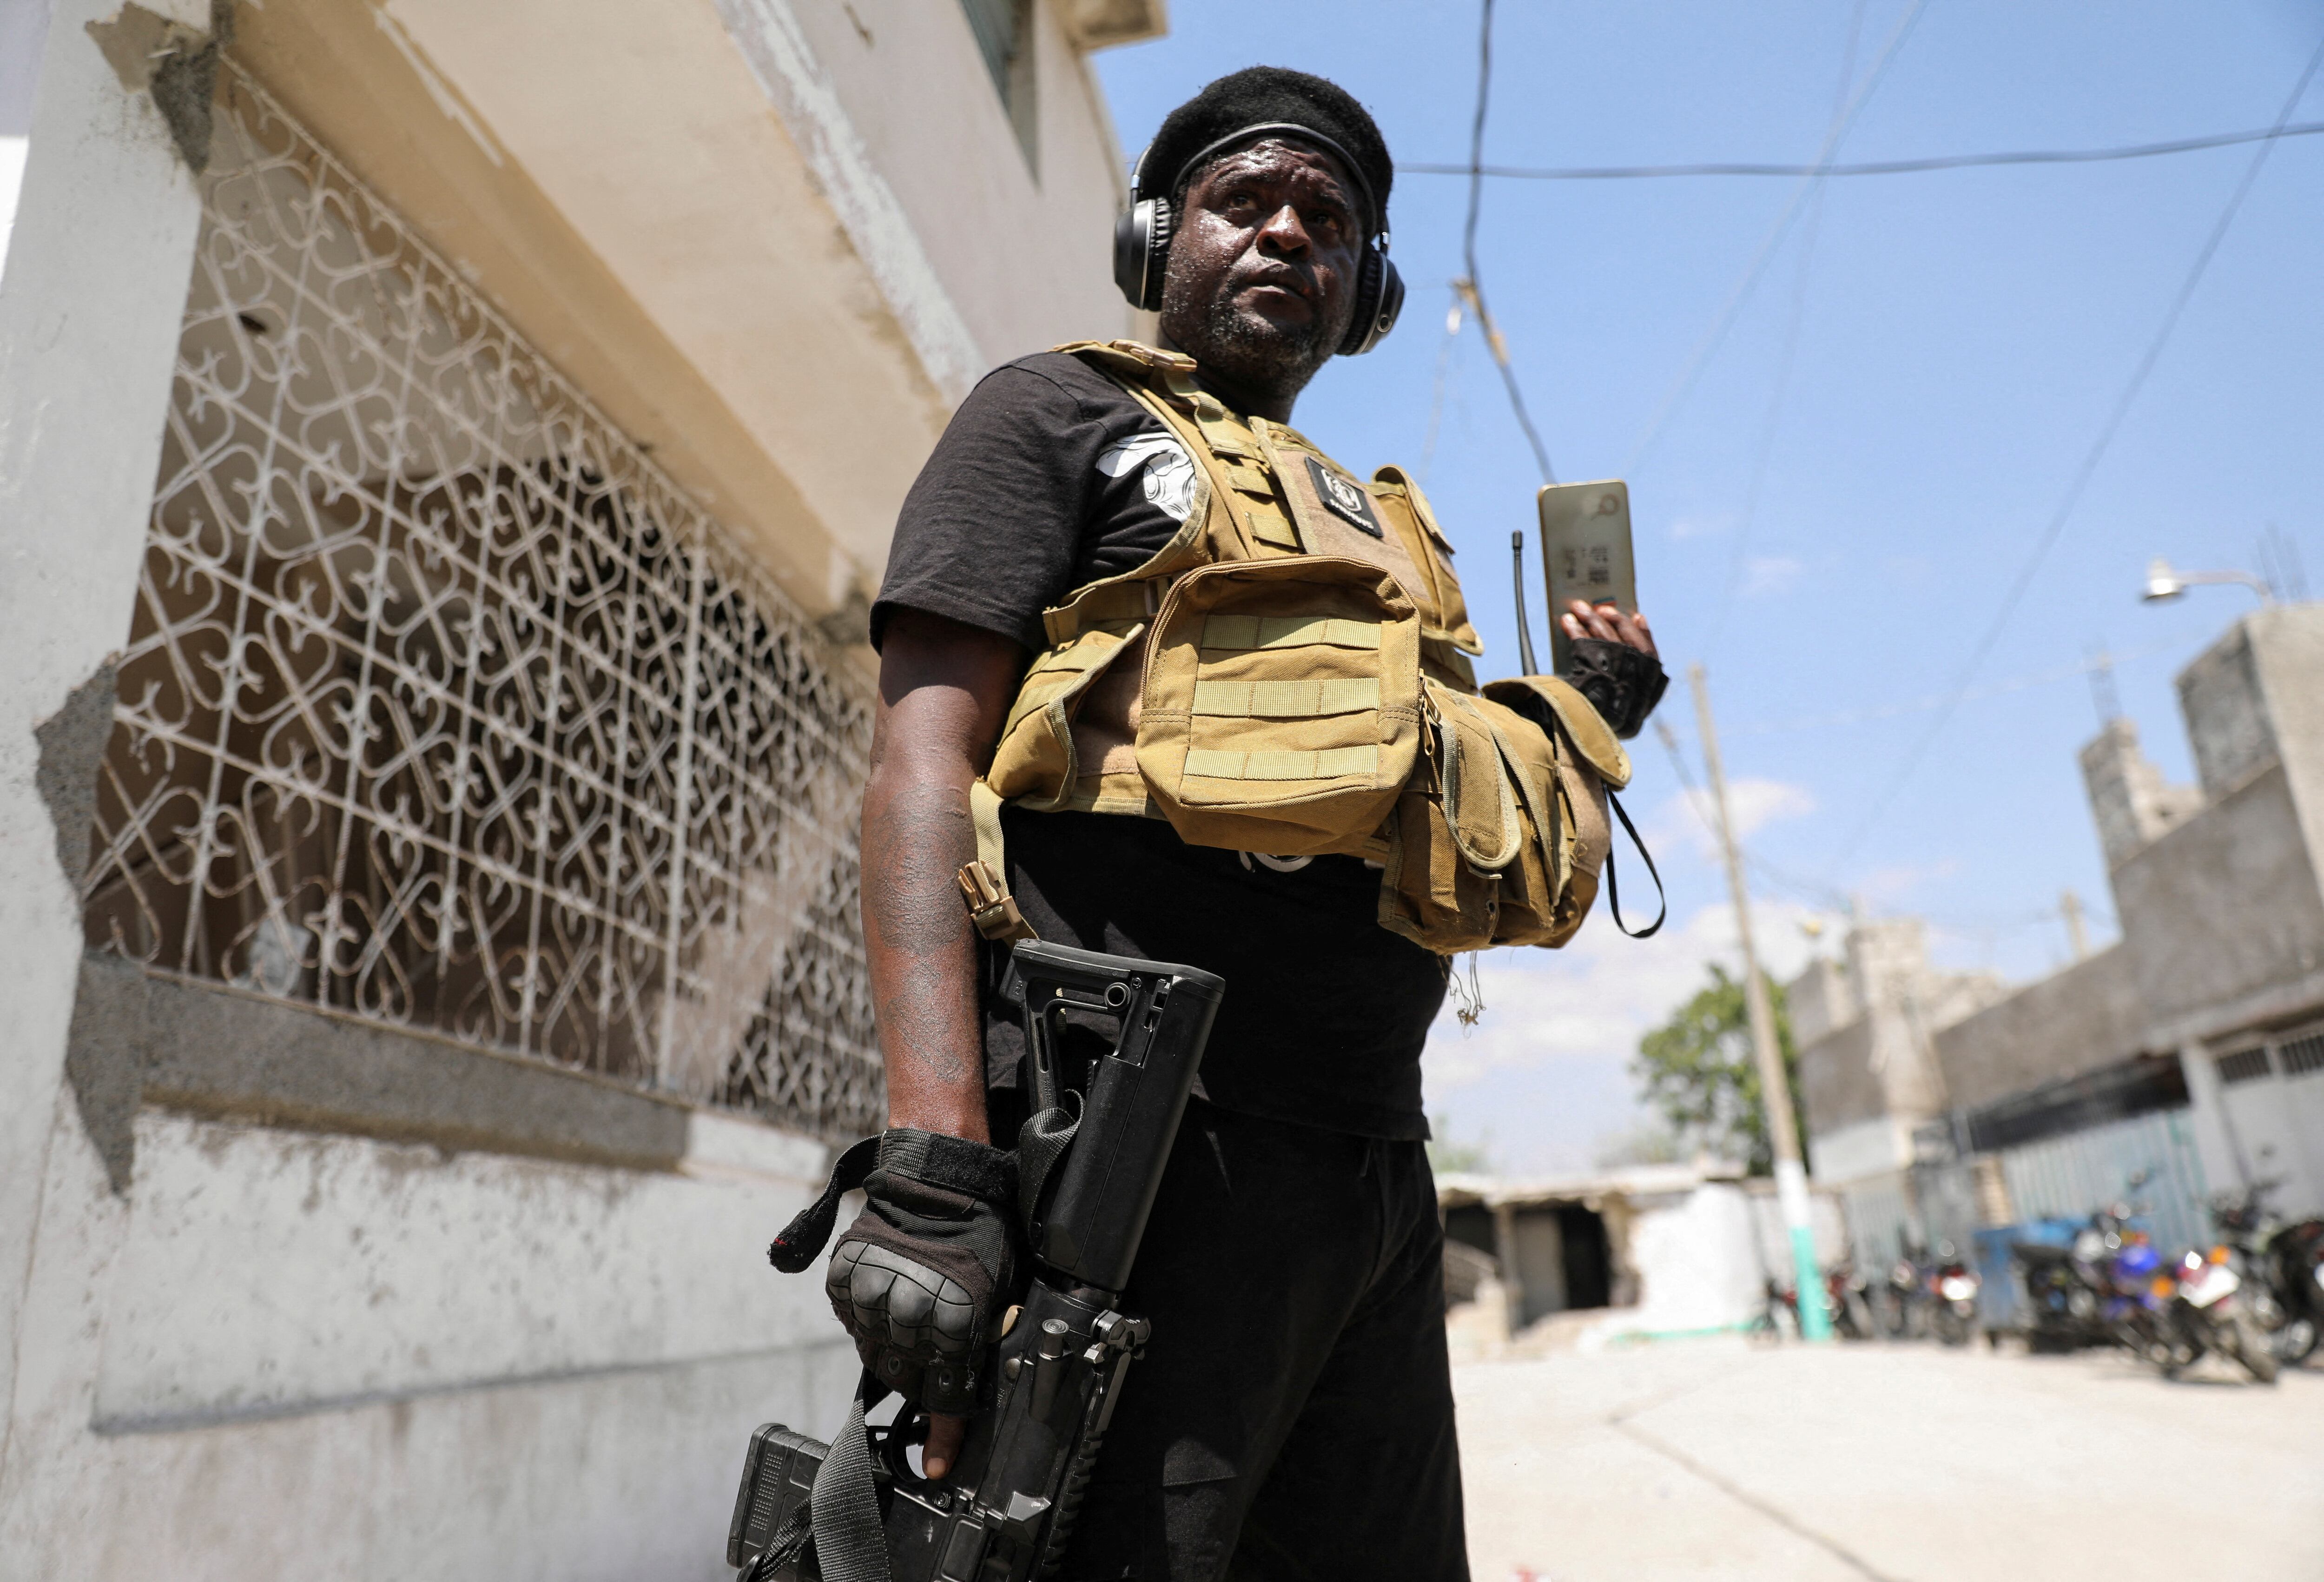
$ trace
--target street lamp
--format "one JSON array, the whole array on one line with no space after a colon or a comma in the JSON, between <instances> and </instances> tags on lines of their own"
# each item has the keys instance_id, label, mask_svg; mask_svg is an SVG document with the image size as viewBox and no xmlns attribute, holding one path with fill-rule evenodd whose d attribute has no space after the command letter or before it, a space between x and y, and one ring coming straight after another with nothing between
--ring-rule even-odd
<instances>
[{"instance_id":1,"label":"street lamp","mask_svg":"<svg viewBox=\"0 0 2324 1582\"><path fill-rule=\"evenodd\" d=\"M2143 602L2155 605L2181 598L2190 587L2208 585L2241 585L2253 590L2264 606L2274 603L2273 590L2266 581L2252 574L2237 570L2181 572L2172 568L2165 558L2157 557L2150 562L2141 597Z\"/></svg>"}]
</instances>

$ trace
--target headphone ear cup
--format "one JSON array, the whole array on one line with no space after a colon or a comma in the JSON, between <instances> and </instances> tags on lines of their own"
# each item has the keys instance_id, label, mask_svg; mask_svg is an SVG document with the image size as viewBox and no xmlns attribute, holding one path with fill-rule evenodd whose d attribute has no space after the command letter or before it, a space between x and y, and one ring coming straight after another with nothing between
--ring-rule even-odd
<instances>
[{"instance_id":1,"label":"headphone ear cup","mask_svg":"<svg viewBox=\"0 0 2324 1582\"><path fill-rule=\"evenodd\" d=\"M1373 349L1394 327L1403 305L1406 289L1394 263L1384 253L1367 245L1359 278L1355 314L1337 353L1342 356L1360 355Z\"/></svg>"},{"instance_id":2,"label":"headphone ear cup","mask_svg":"<svg viewBox=\"0 0 2324 1582\"><path fill-rule=\"evenodd\" d=\"M1143 296L1137 306L1156 312L1162 307L1169 252L1175 234L1176 216L1168 199L1153 199L1144 203L1151 211L1151 218L1147 229L1147 259Z\"/></svg>"},{"instance_id":3,"label":"headphone ear cup","mask_svg":"<svg viewBox=\"0 0 2324 1582\"><path fill-rule=\"evenodd\" d=\"M1174 217L1167 199L1141 199L1118 217L1114 235L1113 275L1118 288L1131 306L1153 311L1160 308L1169 245L1174 227Z\"/></svg>"},{"instance_id":4,"label":"headphone ear cup","mask_svg":"<svg viewBox=\"0 0 2324 1582\"><path fill-rule=\"evenodd\" d=\"M1148 265L1148 242L1152 221L1151 202L1137 201L1117 217L1113 243L1112 273L1118 288L1131 305L1140 307Z\"/></svg>"}]
</instances>

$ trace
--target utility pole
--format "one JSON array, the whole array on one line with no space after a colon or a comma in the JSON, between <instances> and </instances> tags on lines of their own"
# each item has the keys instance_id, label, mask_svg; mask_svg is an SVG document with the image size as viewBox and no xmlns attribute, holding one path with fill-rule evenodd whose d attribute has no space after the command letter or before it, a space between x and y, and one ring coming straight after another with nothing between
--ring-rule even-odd
<instances>
[{"instance_id":1,"label":"utility pole","mask_svg":"<svg viewBox=\"0 0 2324 1582\"><path fill-rule=\"evenodd\" d=\"M2089 956L2089 951L2082 905L2077 893L2070 888L2066 888L2061 894L2061 911L2069 937L2073 960L2080 963Z\"/></svg>"},{"instance_id":2,"label":"utility pole","mask_svg":"<svg viewBox=\"0 0 2324 1582\"><path fill-rule=\"evenodd\" d=\"M1756 1062L1760 1078L1779 1199L1794 1254L1798 1320L1803 1340L1830 1340L1831 1329L1813 1237L1808 1182L1768 988L1757 963L1750 921L1748 893L1740 853L1733 833L1722 765L1703 667L1699 661L1689 668L1699 726L1744 960L1746 1001Z\"/></svg>"}]
</instances>

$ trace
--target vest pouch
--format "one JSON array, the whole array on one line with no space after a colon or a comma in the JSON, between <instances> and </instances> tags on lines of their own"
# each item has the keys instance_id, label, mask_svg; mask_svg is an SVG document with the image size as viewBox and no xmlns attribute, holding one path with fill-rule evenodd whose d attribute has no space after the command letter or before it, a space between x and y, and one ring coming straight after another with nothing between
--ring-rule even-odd
<instances>
[{"instance_id":1,"label":"vest pouch","mask_svg":"<svg viewBox=\"0 0 2324 1582\"><path fill-rule=\"evenodd\" d=\"M1147 628L1136 624L1120 632L1094 627L1039 656L1029 667L1002 730L984 782L1002 800L1019 800L1040 810L1055 810L1071 798L1082 772L1073 731L1074 717L1093 687Z\"/></svg>"},{"instance_id":2,"label":"vest pouch","mask_svg":"<svg viewBox=\"0 0 2324 1582\"><path fill-rule=\"evenodd\" d=\"M1572 938L1592 906L1609 844L1604 776L1573 745L1557 710L1522 683L1495 683L1482 698L1429 683L1433 773L1416 782L1399 800L1383 876L1379 921L1392 930L1443 955L1501 945L1557 947ZM1618 745L1592 712L1583 726L1595 725L1618 754ZM1608 760L1627 782L1627 758Z\"/></svg>"},{"instance_id":3,"label":"vest pouch","mask_svg":"<svg viewBox=\"0 0 2324 1582\"><path fill-rule=\"evenodd\" d=\"M1379 920L1381 925L1442 955L1482 948L1499 941L1506 873L1521 861L1527 833L1519 792L1504 771L1494 722L1480 700L1431 681L1425 684L1428 772L1416 776L1398 800L1383 870Z\"/></svg>"},{"instance_id":4,"label":"vest pouch","mask_svg":"<svg viewBox=\"0 0 2324 1582\"><path fill-rule=\"evenodd\" d=\"M1502 721L1505 760L1525 791L1531 831L1520 872L1513 872L1504 906L1505 943L1558 947L1572 938L1592 908L1610 846L1607 791L1628 786L1631 772L1628 754L1605 722L1578 690L1558 678L1531 677L1488 683L1482 705Z\"/></svg>"},{"instance_id":5,"label":"vest pouch","mask_svg":"<svg viewBox=\"0 0 2324 1582\"><path fill-rule=\"evenodd\" d=\"M1290 856L1364 849L1388 816L1417 761L1421 736L1419 613L1391 574L1353 559L1304 556L1278 560L1219 562L1188 573L1175 584L1154 623L1144 670L1135 749L1148 795L1188 844Z\"/></svg>"}]
</instances>

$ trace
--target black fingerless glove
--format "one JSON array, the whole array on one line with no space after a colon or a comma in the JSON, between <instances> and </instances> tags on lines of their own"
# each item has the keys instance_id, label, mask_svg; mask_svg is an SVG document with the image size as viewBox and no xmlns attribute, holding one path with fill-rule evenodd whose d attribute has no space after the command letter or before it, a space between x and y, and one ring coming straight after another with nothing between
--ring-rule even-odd
<instances>
[{"instance_id":1,"label":"black fingerless glove","mask_svg":"<svg viewBox=\"0 0 2324 1582\"><path fill-rule=\"evenodd\" d=\"M1669 680L1657 658L1619 643L1591 638L1572 638L1565 680L1587 698L1619 738L1634 738L1662 698Z\"/></svg>"},{"instance_id":2,"label":"black fingerless glove","mask_svg":"<svg viewBox=\"0 0 2324 1582\"><path fill-rule=\"evenodd\" d=\"M973 1412L1004 1312L1017 1298L1018 1236L1011 1216L1016 1192L1014 1161L1002 1150L941 1133L896 1127L880 1137L876 1167L862 1180L867 1206L834 1248L826 1273L825 1291L866 1366L880 1382L935 1413Z\"/></svg>"}]
</instances>

